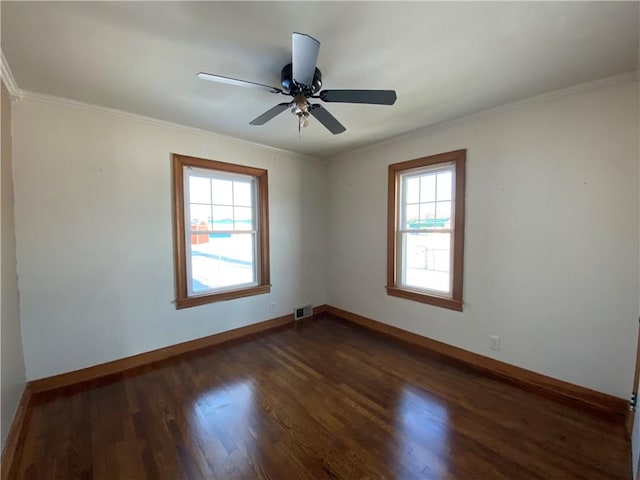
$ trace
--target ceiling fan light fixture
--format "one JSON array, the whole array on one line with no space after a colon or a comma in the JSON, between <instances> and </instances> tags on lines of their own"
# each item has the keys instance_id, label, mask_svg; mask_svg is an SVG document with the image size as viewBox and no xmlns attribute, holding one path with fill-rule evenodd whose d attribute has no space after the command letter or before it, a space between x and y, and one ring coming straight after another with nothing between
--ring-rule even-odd
<instances>
[{"instance_id":1,"label":"ceiling fan light fixture","mask_svg":"<svg viewBox=\"0 0 640 480\"><path fill-rule=\"evenodd\" d=\"M309 107L308 99L303 95L298 94L294 98L295 107L297 111L307 112Z\"/></svg>"},{"instance_id":2,"label":"ceiling fan light fixture","mask_svg":"<svg viewBox=\"0 0 640 480\"><path fill-rule=\"evenodd\" d=\"M309 104L308 99L303 95L299 94L294 97L294 105L291 112L298 117L299 129L302 127L306 128L309 123Z\"/></svg>"}]
</instances>

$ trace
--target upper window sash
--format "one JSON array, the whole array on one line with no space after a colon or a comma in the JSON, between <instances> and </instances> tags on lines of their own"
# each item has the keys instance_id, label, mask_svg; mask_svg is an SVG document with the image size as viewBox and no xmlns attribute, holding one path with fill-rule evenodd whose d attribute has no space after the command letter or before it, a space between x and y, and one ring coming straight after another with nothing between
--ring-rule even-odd
<instances>
[{"instance_id":1,"label":"upper window sash","mask_svg":"<svg viewBox=\"0 0 640 480\"><path fill-rule=\"evenodd\" d=\"M399 174L399 178L398 187L399 191L398 196L401 200L398 204L399 211L396 216L398 221L396 227L396 232L427 233L437 233L452 232L455 228L455 164L452 162L448 164L431 167L419 167ZM410 179L420 178L426 175L432 175L436 176L439 173L451 173L452 178L451 183L451 192L449 200L439 200L441 201L451 201L450 228L404 228L408 223L408 205L419 205L423 203L432 203L432 201L423 202L421 197L417 202L408 202L407 197L408 189L407 184ZM437 193L433 203L438 203Z\"/></svg>"},{"instance_id":2,"label":"upper window sash","mask_svg":"<svg viewBox=\"0 0 640 480\"><path fill-rule=\"evenodd\" d=\"M228 230L214 229L205 231L209 233L256 233L259 229L258 200L260 198L259 189L259 184L254 176L243 175L214 171L209 171L195 167L185 166L183 169L183 182L185 213L185 233L188 237L191 223L191 214L189 206L195 204L207 205L233 208L238 206L247 208L247 205L236 205L233 197L231 204L204 203L190 202L190 177L208 178L210 180L224 180L242 182L246 182L250 184L251 192L251 202L252 222L251 229L243 230L233 228ZM210 199L212 203L214 199Z\"/></svg>"}]
</instances>

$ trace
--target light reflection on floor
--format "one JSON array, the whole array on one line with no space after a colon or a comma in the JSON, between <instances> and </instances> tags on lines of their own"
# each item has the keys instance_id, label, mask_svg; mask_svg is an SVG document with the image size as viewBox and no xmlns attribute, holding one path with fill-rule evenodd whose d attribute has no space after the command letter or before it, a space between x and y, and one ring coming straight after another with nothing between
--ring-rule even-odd
<instances>
[{"instance_id":1,"label":"light reflection on floor","mask_svg":"<svg viewBox=\"0 0 640 480\"><path fill-rule=\"evenodd\" d=\"M246 458L251 458L260 453L254 448L256 436L259 435L258 424L255 420L254 387L251 379L246 379L213 387L198 395L190 406L191 411L187 413L192 438L197 439L201 456L200 460L206 462L210 470L219 473L221 469L227 475L255 475L248 462L230 462L230 456L241 455ZM246 471L236 471L239 464L247 467Z\"/></svg>"},{"instance_id":2,"label":"light reflection on floor","mask_svg":"<svg viewBox=\"0 0 640 480\"><path fill-rule=\"evenodd\" d=\"M425 465L423 472L428 479L443 479L447 477L448 469L448 460L450 449L448 423L448 412L445 406L434 396L412 385L405 385L402 390L396 409L396 427L398 434L399 443L396 455L398 463L406 465L419 463Z\"/></svg>"}]
</instances>

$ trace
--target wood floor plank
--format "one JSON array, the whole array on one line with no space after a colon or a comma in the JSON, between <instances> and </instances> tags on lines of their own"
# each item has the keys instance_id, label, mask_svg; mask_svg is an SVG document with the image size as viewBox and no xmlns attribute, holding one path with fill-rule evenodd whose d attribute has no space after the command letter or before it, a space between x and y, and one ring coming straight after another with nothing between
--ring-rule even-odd
<instances>
[{"instance_id":1,"label":"wood floor plank","mask_svg":"<svg viewBox=\"0 0 640 480\"><path fill-rule=\"evenodd\" d=\"M525 391L495 379L327 317L296 326L233 342L89 382L35 395L22 451L14 472L17 479L239 479L291 480L352 479L547 479L580 480L630 479L630 448L621 419L574 408Z\"/></svg>"}]
</instances>

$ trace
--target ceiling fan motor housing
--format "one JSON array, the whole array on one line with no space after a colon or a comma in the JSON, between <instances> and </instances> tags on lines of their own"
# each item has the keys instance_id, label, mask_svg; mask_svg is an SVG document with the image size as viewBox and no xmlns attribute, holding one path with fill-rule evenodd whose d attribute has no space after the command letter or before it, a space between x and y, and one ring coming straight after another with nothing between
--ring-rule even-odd
<instances>
[{"instance_id":1,"label":"ceiling fan motor housing","mask_svg":"<svg viewBox=\"0 0 640 480\"><path fill-rule=\"evenodd\" d=\"M299 84L292 79L292 63L283 66L281 73L281 84L284 91L291 94L295 95L296 93L300 93L308 97L314 94L320 90L322 86L322 75L319 69L316 66L312 84L308 86Z\"/></svg>"}]
</instances>

